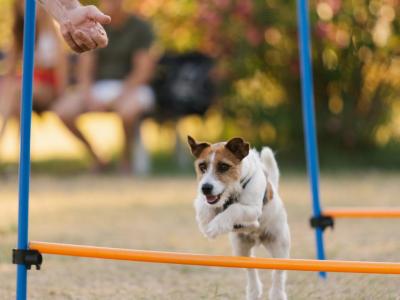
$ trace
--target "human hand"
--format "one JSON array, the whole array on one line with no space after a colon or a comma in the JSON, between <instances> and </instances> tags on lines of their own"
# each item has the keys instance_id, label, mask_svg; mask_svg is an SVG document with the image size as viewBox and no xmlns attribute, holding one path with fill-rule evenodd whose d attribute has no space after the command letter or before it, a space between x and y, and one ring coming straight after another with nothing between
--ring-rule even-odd
<instances>
[{"instance_id":1,"label":"human hand","mask_svg":"<svg viewBox=\"0 0 400 300\"><path fill-rule=\"evenodd\" d=\"M102 13L96 6L90 5L88 6L79 6L66 10L65 15L66 13L65 19L60 24L60 30L65 40L73 51L80 53L98 48L103 48L107 46L108 42L107 34L101 24L109 24L112 18Z\"/></svg>"}]
</instances>

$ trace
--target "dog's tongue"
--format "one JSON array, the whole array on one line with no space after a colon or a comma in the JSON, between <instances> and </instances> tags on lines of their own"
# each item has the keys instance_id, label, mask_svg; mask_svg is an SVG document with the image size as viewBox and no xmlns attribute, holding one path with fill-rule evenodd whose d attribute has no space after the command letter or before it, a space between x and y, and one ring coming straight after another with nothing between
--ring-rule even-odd
<instances>
[{"instance_id":1,"label":"dog's tongue","mask_svg":"<svg viewBox=\"0 0 400 300\"><path fill-rule=\"evenodd\" d=\"M211 195L207 195L206 198L209 203L211 203L215 201L216 199L217 201L218 196Z\"/></svg>"}]
</instances>

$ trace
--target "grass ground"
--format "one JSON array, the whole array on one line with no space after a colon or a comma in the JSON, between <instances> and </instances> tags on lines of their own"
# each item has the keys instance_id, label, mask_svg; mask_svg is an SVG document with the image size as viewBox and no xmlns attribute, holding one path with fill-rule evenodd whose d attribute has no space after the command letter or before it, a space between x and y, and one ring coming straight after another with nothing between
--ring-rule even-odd
<instances>
[{"instance_id":1,"label":"grass ground","mask_svg":"<svg viewBox=\"0 0 400 300\"><path fill-rule=\"evenodd\" d=\"M35 240L129 248L180 251L215 254L231 254L227 237L221 237L214 241L209 241L200 234L195 223L192 202L196 187L194 178L165 178L143 179L129 178L112 175L101 177L84 176L52 177L37 175L32 179L30 227L30 239ZM233 269L227 269L151 264L45 256L42 271L29 271L29 299L45 300L50 299L175 299L244 299L244 272ZM330 229L326 235L327 256L332 259L394 261L400 261L400 220L338 220L333 233ZM290 299L380 299L400 299L400 276L391 276L330 274L328 281L320 281L314 273L300 272L289 272L287 288ZM322 176L322 190L324 205L351 206L399 206L400 173L365 172L361 173L326 175ZM310 204L307 178L299 175L282 174L281 194L287 206L293 241L291 255L295 258L314 258L313 233L308 226ZM16 244L17 179L13 177L0 180L0 300L14 299L15 286L15 267L10 264L10 250ZM270 280L269 271L261 271L265 290L269 288ZM267 255L260 248L257 255Z\"/></svg>"}]
</instances>

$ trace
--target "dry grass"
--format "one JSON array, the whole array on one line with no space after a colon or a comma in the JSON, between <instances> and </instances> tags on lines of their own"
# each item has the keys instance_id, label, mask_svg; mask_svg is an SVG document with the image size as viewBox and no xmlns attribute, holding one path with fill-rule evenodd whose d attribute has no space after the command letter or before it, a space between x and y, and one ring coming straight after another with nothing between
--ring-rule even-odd
<instances>
[{"instance_id":1,"label":"dry grass","mask_svg":"<svg viewBox=\"0 0 400 300\"><path fill-rule=\"evenodd\" d=\"M151 180L117 177L96 177L81 176L68 178L54 178L44 177L34 178L32 182L30 238L36 240L130 248L195 252L214 254L230 254L230 247L226 237L221 237L214 241L209 241L202 237L197 229L193 216L192 201L196 187L193 179L155 179ZM46 256L42 271L29 271L29 299L178 299L244 299L244 272L231 269L224 269L122 262ZM334 231L326 234L327 255L332 259L400 261L400 221L339 220ZM326 282L320 281L314 273L290 272L288 279L288 292L291 299L400 299L400 277L392 276L330 274ZM322 176L322 190L325 205L397 206L400 192L400 174L367 173L346 175ZM313 232L309 229L307 220L310 214L310 205L307 178L293 175L283 175L281 191L288 210L293 240L292 257L301 258L314 258ZM15 276L15 267L9 263L9 254L16 241L16 202L17 188L16 179L0 182L0 300L14 298ZM261 271L266 291L269 285L269 272ZM265 255L264 251L260 248L259 255Z\"/></svg>"}]
</instances>

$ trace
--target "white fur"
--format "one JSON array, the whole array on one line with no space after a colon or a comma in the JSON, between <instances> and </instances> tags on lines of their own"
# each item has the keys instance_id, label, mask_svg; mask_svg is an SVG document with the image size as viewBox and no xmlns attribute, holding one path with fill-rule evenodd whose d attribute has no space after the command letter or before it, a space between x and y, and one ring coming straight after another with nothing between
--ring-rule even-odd
<instances>
[{"instance_id":1,"label":"white fur","mask_svg":"<svg viewBox=\"0 0 400 300\"><path fill-rule=\"evenodd\" d=\"M249 154L241 161L241 178L251 178L244 190L239 181L228 186L217 180L211 167L205 173L199 183L198 195L195 201L196 218L201 232L208 238L214 238L219 235L229 233L234 255L243 256L251 256L254 246L261 244L267 249L273 258L289 258L290 235L286 212L278 193L279 179L279 170L274 155L270 148L264 147L260 154L255 150L250 150ZM283 300L287 299L285 288L286 272L277 270L272 272L272 285L268 295L271 300ZM257 300L262 298L262 286L256 269L247 269L247 287L246 292L247 300ZM221 199L214 205L209 205L201 191L201 185L207 182L212 183L217 194L222 193ZM222 212L222 206L232 193L238 194L238 201ZM273 199L263 205L263 198L268 182L273 191ZM237 223L245 226L238 230L233 229ZM211 153L211 160L215 160L215 154Z\"/></svg>"},{"instance_id":2,"label":"white fur","mask_svg":"<svg viewBox=\"0 0 400 300\"><path fill-rule=\"evenodd\" d=\"M213 193L217 195L223 192L224 188L223 184L216 178L215 179L214 172L213 163L215 159L215 152L212 152L210 156L210 162L209 164L210 166L202 177L202 178L199 184L199 193L201 193L201 187L204 183L208 183L213 185Z\"/></svg>"}]
</instances>

